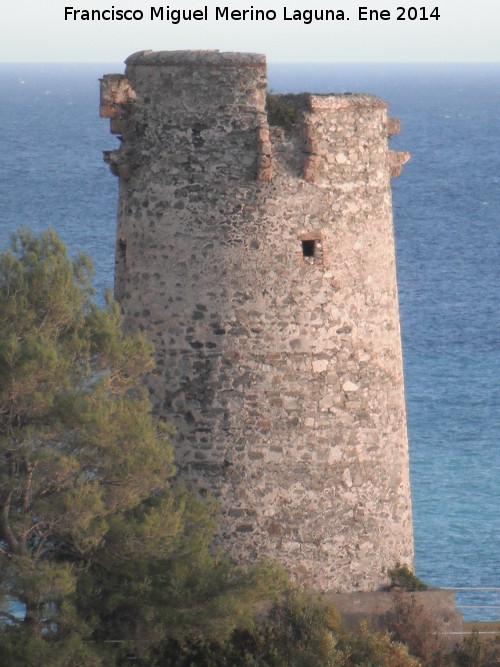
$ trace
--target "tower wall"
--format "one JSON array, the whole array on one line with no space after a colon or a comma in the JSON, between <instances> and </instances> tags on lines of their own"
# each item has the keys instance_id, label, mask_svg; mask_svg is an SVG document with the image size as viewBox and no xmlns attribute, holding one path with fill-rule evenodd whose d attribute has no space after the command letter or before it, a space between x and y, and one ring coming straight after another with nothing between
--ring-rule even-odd
<instances>
[{"instance_id":1,"label":"tower wall","mask_svg":"<svg viewBox=\"0 0 500 667\"><path fill-rule=\"evenodd\" d=\"M238 561L249 561L265 555L279 559L296 577L321 591L375 590L387 579L383 571L397 562L413 563L413 546L405 408L394 247L390 180L408 156L388 151L387 136L397 128L381 99L367 95L288 95L278 100L286 112L285 127L268 127L266 111L266 73L263 55L208 52L142 52L127 59L126 75L109 75L102 80L102 114L111 117L112 131L121 135L121 148L105 155L120 180L115 287L129 329L142 329L157 347L157 369L148 380L152 398L159 414L176 427L175 444L179 477L217 496L223 510L219 538Z\"/></svg>"}]
</instances>

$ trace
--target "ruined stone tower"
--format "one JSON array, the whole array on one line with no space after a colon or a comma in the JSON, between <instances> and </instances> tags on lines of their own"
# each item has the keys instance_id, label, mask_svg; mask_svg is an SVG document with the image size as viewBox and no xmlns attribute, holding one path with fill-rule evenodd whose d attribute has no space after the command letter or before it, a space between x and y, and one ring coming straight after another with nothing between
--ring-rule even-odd
<instances>
[{"instance_id":1,"label":"ruined stone tower","mask_svg":"<svg viewBox=\"0 0 500 667\"><path fill-rule=\"evenodd\" d=\"M409 155L388 150L388 136L398 131L398 122L387 117L387 104L372 95L303 95L274 97L269 120L266 111L266 59L258 54L206 52L140 52L128 58L125 75L106 75L102 81L101 114L111 118L111 132L121 135L121 148L104 154L120 184L117 227L115 292L130 330L142 330L157 346L157 369L148 381L157 412L174 426L178 475L217 496L222 508L221 540L237 560L248 561L265 554L280 560L296 577L321 591L375 590L387 579L383 571L399 562L413 565L413 546L406 425L390 184Z\"/></svg>"}]
</instances>

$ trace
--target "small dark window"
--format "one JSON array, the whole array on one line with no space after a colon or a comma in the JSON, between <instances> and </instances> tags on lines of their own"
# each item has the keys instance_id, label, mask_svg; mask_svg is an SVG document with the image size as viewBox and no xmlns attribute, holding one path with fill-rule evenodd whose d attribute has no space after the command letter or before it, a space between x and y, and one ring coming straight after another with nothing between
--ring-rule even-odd
<instances>
[{"instance_id":1,"label":"small dark window","mask_svg":"<svg viewBox=\"0 0 500 667\"><path fill-rule=\"evenodd\" d=\"M117 260L125 264L126 262L126 252L127 246L126 241L120 238L119 240L118 238L117 251Z\"/></svg>"},{"instance_id":2,"label":"small dark window","mask_svg":"<svg viewBox=\"0 0 500 667\"><path fill-rule=\"evenodd\" d=\"M302 240L302 249L303 257L308 258L314 258L316 249L316 240L315 239L311 240Z\"/></svg>"},{"instance_id":3,"label":"small dark window","mask_svg":"<svg viewBox=\"0 0 500 667\"><path fill-rule=\"evenodd\" d=\"M313 231L309 234L305 234L299 238L301 243L301 262L303 266L317 266L315 267L323 266L323 240L318 232Z\"/></svg>"},{"instance_id":4,"label":"small dark window","mask_svg":"<svg viewBox=\"0 0 500 667\"><path fill-rule=\"evenodd\" d=\"M115 298L119 301L125 296L126 276L127 245L126 240L119 238L117 241L116 248L114 286Z\"/></svg>"}]
</instances>

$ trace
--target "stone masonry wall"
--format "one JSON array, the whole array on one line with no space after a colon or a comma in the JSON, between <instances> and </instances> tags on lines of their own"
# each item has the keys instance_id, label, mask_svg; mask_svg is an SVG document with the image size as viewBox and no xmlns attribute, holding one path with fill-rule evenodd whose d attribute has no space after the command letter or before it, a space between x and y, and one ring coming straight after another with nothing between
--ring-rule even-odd
<instances>
[{"instance_id":1,"label":"stone masonry wall","mask_svg":"<svg viewBox=\"0 0 500 667\"><path fill-rule=\"evenodd\" d=\"M124 75L107 75L102 82L102 114L111 117L111 130L121 135L121 149L104 154L120 181L117 232L115 292L122 306L127 328L143 330L157 347L157 369L147 382L158 413L174 426L178 476L217 497L222 507L220 539L238 561L249 561L264 555L278 558L296 577L321 591L375 590L385 582L384 570L397 562L413 564L413 546L406 424L390 184L408 155L388 151L387 136L397 130L397 123L387 118L387 105L372 95L287 95L282 101L294 109L295 119L287 128L267 126L265 58L259 55L210 52L142 52L129 57Z\"/></svg>"}]
</instances>

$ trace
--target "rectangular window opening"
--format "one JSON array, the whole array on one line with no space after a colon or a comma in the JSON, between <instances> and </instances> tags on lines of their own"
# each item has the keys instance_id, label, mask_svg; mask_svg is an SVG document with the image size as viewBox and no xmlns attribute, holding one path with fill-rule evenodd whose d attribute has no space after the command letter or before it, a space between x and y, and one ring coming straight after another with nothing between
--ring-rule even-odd
<instances>
[{"instance_id":1,"label":"rectangular window opening","mask_svg":"<svg viewBox=\"0 0 500 667\"><path fill-rule=\"evenodd\" d=\"M126 252L127 246L126 241L120 238L119 240L118 238L117 251L117 259L123 263L125 264L126 262Z\"/></svg>"},{"instance_id":2,"label":"rectangular window opening","mask_svg":"<svg viewBox=\"0 0 500 667\"><path fill-rule=\"evenodd\" d=\"M324 254L323 239L320 231L313 229L299 234L298 237L300 244L298 252L299 260L301 265L319 268L323 266Z\"/></svg>"},{"instance_id":3,"label":"rectangular window opening","mask_svg":"<svg viewBox=\"0 0 500 667\"><path fill-rule=\"evenodd\" d=\"M316 254L316 239L310 239L308 240L302 240L302 253L304 258L314 258Z\"/></svg>"},{"instance_id":4,"label":"rectangular window opening","mask_svg":"<svg viewBox=\"0 0 500 667\"><path fill-rule=\"evenodd\" d=\"M125 294L127 261L127 241L118 237L116 247L115 264L114 287L115 298L119 301L124 298Z\"/></svg>"}]
</instances>

